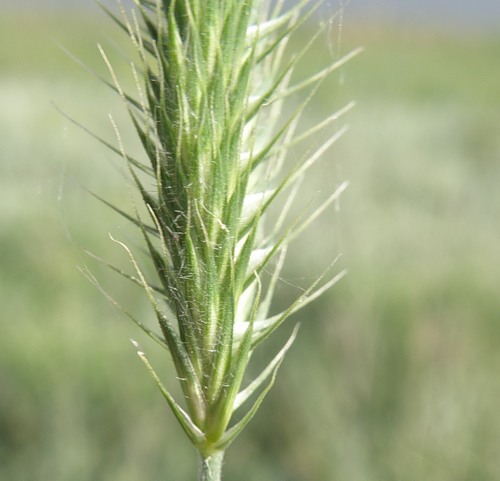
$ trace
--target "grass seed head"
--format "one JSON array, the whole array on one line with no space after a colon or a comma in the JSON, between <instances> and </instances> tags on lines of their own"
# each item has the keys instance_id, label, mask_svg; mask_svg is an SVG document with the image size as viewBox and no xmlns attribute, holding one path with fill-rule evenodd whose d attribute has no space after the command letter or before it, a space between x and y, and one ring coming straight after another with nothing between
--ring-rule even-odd
<instances>
[{"instance_id":1,"label":"grass seed head","mask_svg":"<svg viewBox=\"0 0 500 481\"><path fill-rule=\"evenodd\" d=\"M286 10L283 2L199 0L171 1L136 0L136 9L127 15L123 7L120 16L105 10L129 36L140 60L132 69L138 86L135 94L125 93L105 53L101 50L117 92L124 101L144 151L144 161L129 157L117 132L120 147L112 149L125 159L133 182L146 209L148 219L114 208L141 231L155 277L149 278L130 249L119 241L129 256L137 274L128 277L144 288L159 323L159 336L139 325L170 351L186 401L184 408L173 398L157 376L144 353L133 343L188 437L205 456L224 450L253 416L274 381L279 367L297 332L249 386L242 388L243 376L253 350L291 315L333 283L320 277L286 310L269 317L272 295L282 267L288 242L322 211L329 201L307 220L298 220L287 227L280 221L272 232L266 232L265 218L283 191L294 190L306 172L333 142L329 140L288 172L281 172L287 148L330 125L340 114L324 119L307 132L295 133L303 109L322 81L343 63L343 59L291 86L292 73L301 57L308 53L312 41L288 61L284 53L286 43L319 4L304 0ZM282 120L282 106L293 95L309 89L307 99L286 119ZM254 396L255 400L232 426L233 412ZM283 219L290 206L285 202Z\"/></svg>"}]
</instances>

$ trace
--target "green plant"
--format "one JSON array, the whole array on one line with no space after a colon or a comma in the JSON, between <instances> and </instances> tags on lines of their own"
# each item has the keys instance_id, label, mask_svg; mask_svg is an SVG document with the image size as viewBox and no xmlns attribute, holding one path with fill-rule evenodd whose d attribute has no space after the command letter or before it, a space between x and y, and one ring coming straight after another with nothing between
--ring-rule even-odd
<instances>
[{"instance_id":1,"label":"green plant","mask_svg":"<svg viewBox=\"0 0 500 481\"><path fill-rule=\"evenodd\" d=\"M148 162L128 156L117 128L118 147L105 143L126 161L131 178L140 195L145 211L132 214L117 206L111 206L140 230L156 278L149 278L139 260L127 245L117 240L129 256L136 272L132 275L112 267L144 289L156 316L161 333L155 333L139 320L132 318L143 330L170 353L185 400L182 406L166 389L136 342L137 352L158 385L169 407L200 455L200 480L219 480L225 450L253 416L275 380L276 373L297 332L297 328L266 368L246 387L241 384L253 350L269 337L286 319L330 288L344 273L330 274L330 267L284 311L269 316L272 297L285 257L287 245L329 206L345 189L344 183L314 211L305 211L287 224L289 211L301 178L346 129L340 129L311 154L283 174L281 168L288 149L331 125L351 104L303 132L295 134L303 109L325 78L356 53L356 51L295 84L289 84L295 66L321 34L321 29L292 59L284 60L287 41L321 3L304 0L286 10L284 1L271 2L255 0L135 0L136 8L128 16L122 7L121 17L104 9L129 36L138 56L140 67L131 65L137 85L136 96L125 93L104 50L100 48L114 82L108 84L123 97ZM286 120L280 120L283 102L303 90L308 93ZM290 194L272 228L264 223L269 210L286 191Z\"/></svg>"}]
</instances>

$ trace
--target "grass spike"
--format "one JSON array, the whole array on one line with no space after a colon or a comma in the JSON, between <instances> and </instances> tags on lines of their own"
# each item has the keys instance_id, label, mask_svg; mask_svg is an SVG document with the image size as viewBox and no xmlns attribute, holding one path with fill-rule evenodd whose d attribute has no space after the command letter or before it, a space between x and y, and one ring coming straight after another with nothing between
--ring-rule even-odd
<instances>
[{"instance_id":1,"label":"grass spike","mask_svg":"<svg viewBox=\"0 0 500 481\"><path fill-rule=\"evenodd\" d=\"M320 132L327 132L352 107L352 103L300 132L300 118L322 83L356 53L357 49L297 83L290 83L299 62L314 46L327 27L317 28L296 54L286 55L290 40L320 8L321 0L300 0L289 7L287 0L134 0L135 7L129 13L118 0L119 15L101 5L108 16L128 36L138 62L129 62L136 92L130 95L101 45L97 46L111 79L100 79L121 97L143 151L141 159L130 157L113 116L109 117L119 146L100 140L126 162L128 178L146 215L134 204L135 213L95 196L141 231L143 247L135 254L126 244L111 237L124 250L134 269L133 275L105 262L111 269L144 290L163 338L130 316L148 335L169 349L185 399L182 407L169 392L135 342L138 354L160 390L171 411L200 454L200 481L220 481L222 454L257 411L274 382L279 368L296 336L297 326L283 347L253 381L242 389L243 379L254 350L288 318L323 294L344 275L343 271L325 281L331 266L282 312L270 317L274 291L279 281L289 243L325 212L348 185L344 183L314 209L307 206L296 219L288 220L304 176L347 129L339 129L287 171L283 172L286 155L293 147ZM271 227L268 218L281 193L291 190ZM284 120L284 107L291 96L308 92ZM255 395L255 399L238 421L233 414ZM151 278L142 267L144 262L137 254L144 256L152 273Z\"/></svg>"}]
</instances>

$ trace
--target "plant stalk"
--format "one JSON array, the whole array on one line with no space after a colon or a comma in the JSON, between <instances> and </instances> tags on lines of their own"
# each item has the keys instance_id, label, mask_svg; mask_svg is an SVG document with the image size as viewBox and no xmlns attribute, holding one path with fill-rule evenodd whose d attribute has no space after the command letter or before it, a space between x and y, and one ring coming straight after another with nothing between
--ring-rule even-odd
<instances>
[{"instance_id":1,"label":"plant stalk","mask_svg":"<svg viewBox=\"0 0 500 481\"><path fill-rule=\"evenodd\" d=\"M221 481L221 473L224 455L224 451L218 451L206 457L200 455L199 472L199 481Z\"/></svg>"}]
</instances>

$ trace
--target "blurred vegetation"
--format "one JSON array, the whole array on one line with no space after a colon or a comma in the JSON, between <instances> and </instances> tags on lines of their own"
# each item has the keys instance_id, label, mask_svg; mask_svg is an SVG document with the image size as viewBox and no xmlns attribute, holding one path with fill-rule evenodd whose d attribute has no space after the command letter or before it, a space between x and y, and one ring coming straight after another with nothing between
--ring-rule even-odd
<instances>
[{"instance_id":1,"label":"blurred vegetation","mask_svg":"<svg viewBox=\"0 0 500 481\"><path fill-rule=\"evenodd\" d=\"M370 481L497 481L500 477L498 400L500 396L500 247L500 130L500 39L460 32L436 32L346 24L340 45L335 30L328 46L307 59L309 69L337 53L362 44L367 50L324 87L308 114L324 115L341 106L345 99L355 98L359 104L347 119L352 128L325 159L303 198L329 191L346 177L352 183L338 210L333 210L298 241L279 293L284 301L341 251L350 276L299 317L303 321L299 338L284 364L277 383L256 419L230 450L226 462L226 479L290 481L343 480ZM132 135L118 99L59 50L59 43L100 72L106 72L94 45L103 42L117 62L122 58L114 26L90 16L22 14L0 16L0 478L12 481L193 480L195 456L127 340L132 337L140 341L167 378L173 373L155 348L81 275L87 264L111 293L140 315L150 316L141 293L86 257L80 245L118 263L126 262L107 234L132 237L119 218L86 193L87 188L127 207L131 203L118 159L61 115L52 102L104 138L114 138L106 113L114 113L127 140ZM274 352L271 345L254 359L261 364Z\"/></svg>"}]
</instances>

